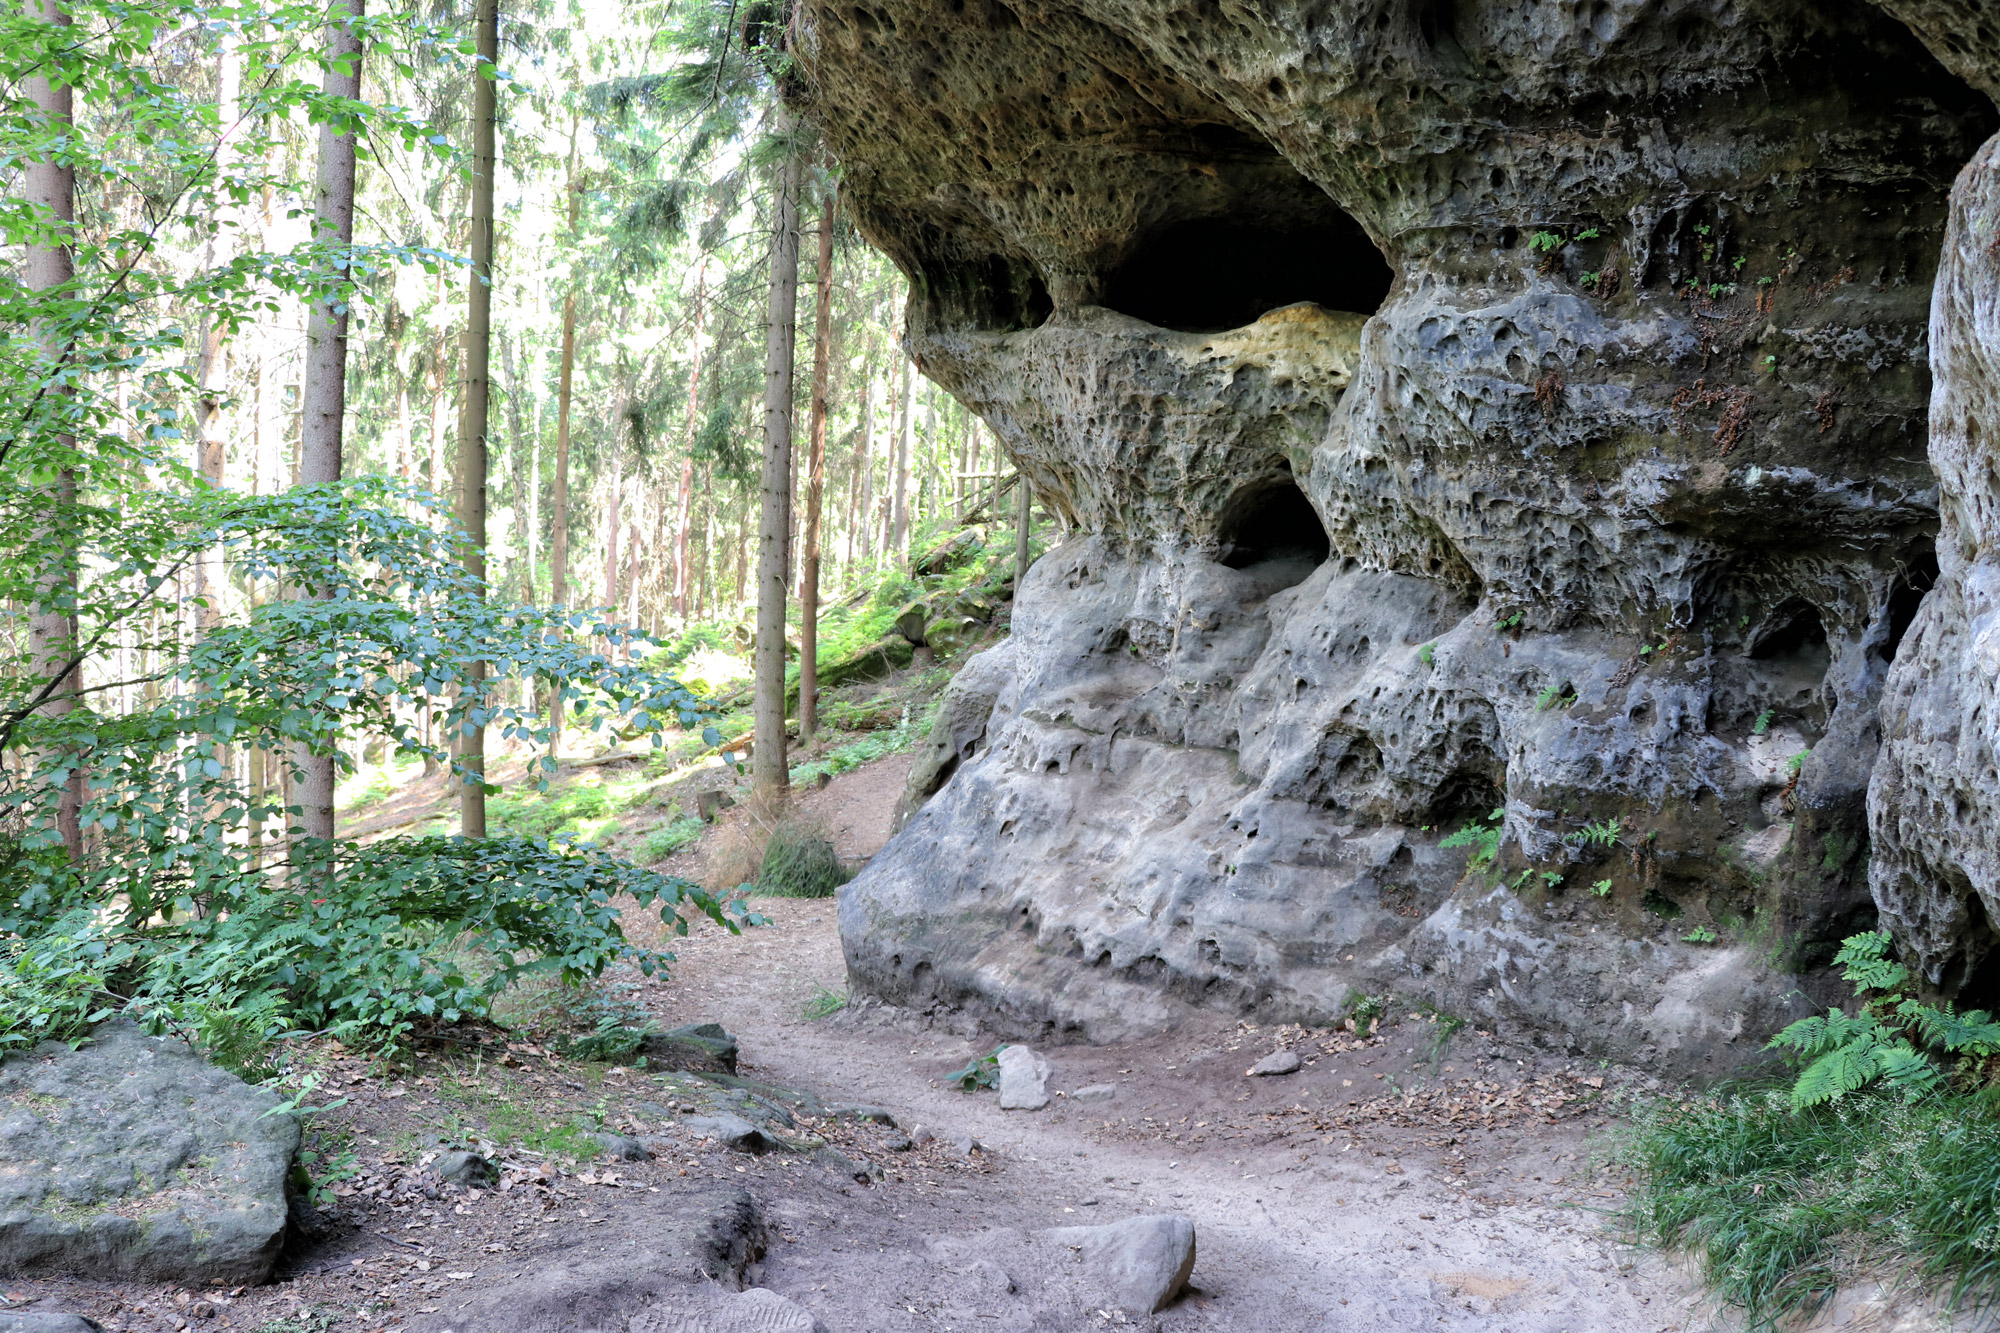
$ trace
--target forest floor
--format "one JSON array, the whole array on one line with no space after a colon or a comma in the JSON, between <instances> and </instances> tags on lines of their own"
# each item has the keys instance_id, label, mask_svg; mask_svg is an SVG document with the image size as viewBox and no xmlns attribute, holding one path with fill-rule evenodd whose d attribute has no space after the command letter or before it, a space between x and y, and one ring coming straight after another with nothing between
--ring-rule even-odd
<instances>
[{"instance_id":1,"label":"forest floor","mask_svg":"<svg viewBox=\"0 0 2000 1333\"><path fill-rule=\"evenodd\" d=\"M1728 1328L1681 1269L1619 1235L1625 1183L1611 1153L1632 1099L1661 1091L1639 1072L1513 1050L1440 1014L1392 1010L1373 1034L1203 1019L1146 1042L1046 1049L1055 1099L1043 1111L1001 1111L992 1092L964 1093L947 1075L998 1044L969 1022L849 1003L833 899L753 899L768 923L734 936L704 921L685 940L634 932L678 955L671 979L624 978L593 1002L663 1024L719 1021L741 1041L741 1075L837 1101L885 1108L894 1125L830 1117L808 1123L862 1173L791 1152L734 1153L681 1124L662 1075L562 1057L554 1039L534 1039L537 1013L389 1066L322 1041L300 1055L324 1080L316 1097L345 1099L310 1121L308 1166L327 1188L317 1230L294 1244L269 1286L188 1291L137 1284L8 1282L0 1310L76 1310L121 1333L217 1329L278 1333L444 1333L461 1311L572 1263L580 1245L611 1253L657 1232L661 1210L727 1186L747 1190L767 1220L769 1247L748 1278L812 1310L832 1333L1147 1327L1162 1333L1289 1333L1449 1329L1507 1333L1679 1333ZM1192 1218L1199 1248L1189 1292L1158 1315L1020 1309L937 1242L1021 1230L1105 1222L1157 1212ZM797 804L857 864L881 849L911 759L906 750L873 760L802 793ZM654 861L660 868L712 880L717 862L742 855L739 809ZM505 1164L501 1189L440 1188L426 1167L450 1147L472 1147ZM1814 1328L1936 1328L1876 1292ZM636 849L679 820L678 797L654 793L633 805L646 819L612 833ZM437 783L405 792L374 817L399 820L449 796ZM589 1135L605 1131L640 1138L651 1160L609 1161ZM1304 1058L1296 1074L1251 1078L1247 1067L1281 1045ZM564 783L618 784L617 764L575 771ZM1068 1093L1109 1083L1113 1099L1079 1104Z\"/></svg>"}]
</instances>

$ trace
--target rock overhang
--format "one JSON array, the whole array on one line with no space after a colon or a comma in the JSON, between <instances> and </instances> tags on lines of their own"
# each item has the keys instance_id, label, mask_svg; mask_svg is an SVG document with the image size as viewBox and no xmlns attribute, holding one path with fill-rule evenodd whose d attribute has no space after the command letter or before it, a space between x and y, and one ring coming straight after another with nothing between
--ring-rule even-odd
<instances>
[{"instance_id":1,"label":"rock overhang","mask_svg":"<svg viewBox=\"0 0 2000 1333\"><path fill-rule=\"evenodd\" d=\"M1991 104L1938 65L1909 31L1867 6L1339 4L1330 7L970 3L822 5L810 9L807 105L843 156L857 219L912 277L911 348L927 373L979 410L1075 536L1024 587L1008 689L996 691L984 747L853 889L852 930L930 941L925 986L943 998L1033 1012L1033 996L1001 996L1014 963L1024 991L1069 996L1048 1021L1088 1030L1081 977L1120 978L1203 1003L1337 1013L1346 989L1394 983L1469 1007L1491 989L1528 1025L1630 1048L1595 1020L1564 1024L1562 987L1618 960L1590 947L1541 993L1455 949L1415 962L1464 865L1440 835L1502 809L1501 871L1547 940L1640 939L1699 970L1705 932L1808 966L1869 912L1861 799L1873 758L1875 698L1935 562L1936 482L1924 456L1925 318L1950 176L1995 123ZM1216 264L1175 292L1173 277L1225 237L1318 238L1351 284L1284 288L1260 264ZM1279 578L1246 529L1283 529L1292 495L1309 506L1325 542ZM1301 832L1286 856L1242 856L1246 809ZM915 845L940 838L962 854L1005 825L1016 844L941 867ZM865 939L849 939L860 985L902 987ZM1767 970L1762 1015L1782 1014L1793 980ZM1693 1069L1736 1057L1698 1041L1674 1057ZM1184 816L1136 842L1121 830L1184 804ZM891 925L864 910L878 898L918 904ZM1232 272L1250 287L1234 307L1208 288ZM1771 736L1795 738L1806 758L1771 762ZM1620 833L1603 847L1578 835L1611 823Z\"/></svg>"}]
</instances>

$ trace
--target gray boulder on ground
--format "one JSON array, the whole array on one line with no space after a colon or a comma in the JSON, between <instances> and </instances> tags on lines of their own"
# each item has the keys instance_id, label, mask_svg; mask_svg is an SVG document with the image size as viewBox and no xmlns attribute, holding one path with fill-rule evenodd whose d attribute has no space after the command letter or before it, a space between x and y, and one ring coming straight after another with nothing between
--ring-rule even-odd
<instances>
[{"instance_id":1,"label":"gray boulder on ground","mask_svg":"<svg viewBox=\"0 0 2000 1333\"><path fill-rule=\"evenodd\" d=\"M653 1154L636 1138L608 1132L596 1132L588 1136L598 1147L603 1155L619 1161L639 1161L650 1160Z\"/></svg>"},{"instance_id":2,"label":"gray boulder on ground","mask_svg":"<svg viewBox=\"0 0 2000 1333\"><path fill-rule=\"evenodd\" d=\"M1069 1095L1069 1100L1078 1103L1094 1103L1107 1102L1115 1099L1117 1095L1117 1088L1115 1084L1105 1083L1091 1085L1074 1090Z\"/></svg>"},{"instance_id":3,"label":"gray boulder on ground","mask_svg":"<svg viewBox=\"0 0 2000 1333\"><path fill-rule=\"evenodd\" d=\"M285 1183L300 1140L299 1123L288 1114L273 1114L279 1098L205 1062L184 1043L148 1037L128 1023L103 1025L81 1050L47 1042L0 1065L0 1273L54 1272L105 1280L255 1283L266 1279L279 1251L289 1214Z\"/></svg>"},{"instance_id":4,"label":"gray boulder on ground","mask_svg":"<svg viewBox=\"0 0 2000 1333\"><path fill-rule=\"evenodd\" d=\"M738 1042L718 1023L703 1023L677 1027L664 1032L648 1034L638 1046L638 1054L645 1057L648 1068L657 1070L708 1071L734 1074L737 1068Z\"/></svg>"},{"instance_id":5,"label":"gray boulder on ground","mask_svg":"<svg viewBox=\"0 0 2000 1333\"><path fill-rule=\"evenodd\" d=\"M1128 1311L1150 1313L1160 1310L1180 1293L1191 1273L1196 1256L1195 1229L1190 1219L1176 1215L1149 1215L1100 1226L1061 1228L1042 1233L1048 1240L1077 1254L1082 1280L1102 1289L1106 1304Z\"/></svg>"},{"instance_id":6,"label":"gray boulder on ground","mask_svg":"<svg viewBox=\"0 0 2000 1333\"><path fill-rule=\"evenodd\" d=\"M967 1306L957 1313L1003 1320L1025 1305L1043 1316L1066 1312L1084 1321L1074 1324L1037 1324L1033 1327L1098 1327L1098 1311L1117 1310L1129 1316L1156 1313L1178 1296L1189 1279L1196 1256L1195 1230L1190 1219L1174 1215L1147 1215L1099 1226L1069 1227L1030 1232L997 1227L972 1235L933 1239L929 1256L939 1264L940 1285L953 1287L952 1299ZM973 1268L990 1272L974 1291L944 1280L950 1275L966 1276Z\"/></svg>"},{"instance_id":7,"label":"gray boulder on ground","mask_svg":"<svg viewBox=\"0 0 2000 1333\"><path fill-rule=\"evenodd\" d=\"M1047 1060L1025 1046L1009 1045L998 1052L998 1078L999 1105L1001 1109L1036 1110L1045 1107L1050 1099L1045 1086L1051 1070Z\"/></svg>"},{"instance_id":8,"label":"gray boulder on ground","mask_svg":"<svg viewBox=\"0 0 2000 1333\"><path fill-rule=\"evenodd\" d=\"M1295 1052L1288 1050L1279 1050L1271 1053L1256 1062L1247 1073L1256 1076L1269 1076L1290 1074L1298 1071L1301 1066L1301 1059Z\"/></svg>"},{"instance_id":9,"label":"gray boulder on ground","mask_svg":"<svg viewBox=\"0 0 2000 1333\"><path fill-rule=\"evenodd\" d=\"M710 1116L688 1116L682 1122L687 1129L718 1141L735 1150L750 1152L759 1152L783 1145L772 1134L740 1116L725 1112Z\"/></svg>"},{"instance_id":10,"label":"gray boulder on ground","mask_svg":"<svg viewBox=\"0 0 2000 1333\"><path fill-rule=\"evenodd\" d=\"M418 1315L407 1327L419 1333L574 1333L578 1330L609 1330L655 1333L684 1328L726 1330L760 1328L755 1324L675 1324L684 1314L711 1309L718 1284L729 1293L741 1288L746 1268L763 1256L766 1228L753 1198L740 1188L719 1187L656 1195L657 1207L639 1236L585 1235L483 1282L464 1305L452 1310Z\"/></svg>"},{"instance_id":11,"label":"gray boulder on ground","mask_svg":"<svg viewBox=\"0 0 2000 1333\"><path fill-rule=\"evenodd\" d=\"M483 1188L497 1180L498 1173L493 1163L477 1153L462 1150L445 1153L438 1158L433 1168L437 1174L445 1183L471 1188Z\"/></svg>"},{"instance_id":12,"label":"gray boulder on ground","mask_svg":"<svg viewBox=\"0 0 2000 1333\"><path fill-rule=\"evenodd\" d=\"M755 1288L738 1293L711 1295L682 1309L649 1311L633 1318L629 1333L828 1333L825 1325L806 1308L767 1289Z\"/></svg>"},{"instance_id":13,"label":"gray boulder on ground","mask_svg":"<svg viewBox=\"0 0 2000 1333\"><path fill-rule=\"evenodd\" d=\"M46 1312L12 1312L0 1314L0 1333L102 1333L102 1325L83 1316L68 1313Z\"/></svg>"}]
</instances>

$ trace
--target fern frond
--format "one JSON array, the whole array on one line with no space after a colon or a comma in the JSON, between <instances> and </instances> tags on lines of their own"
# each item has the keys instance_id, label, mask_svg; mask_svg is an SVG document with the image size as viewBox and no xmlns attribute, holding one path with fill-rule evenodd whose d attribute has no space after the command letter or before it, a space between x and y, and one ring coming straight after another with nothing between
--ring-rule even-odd
<instances>
[{"instance_id":1,"label":"fern frond","mask_svg":"<svg viewBox=\"0 0 2000 1333\"><path fill-rule=\"evenodd\" d=\"M1876 1047L1874 1054L1876 1074L1885 1086L1895 1089L1912 1099L1927 1095L1943 1082L1943 1074L1928 1057L1906 1042Z\"/></svg>"},{"instance_id":2,"label":"fern frond","mask_svg":"<svg viewBox=\"0 0 2000 1333\"><path fill-rule=\"evenodd\" d=\"M1882 992L1897 991L1907 983L1909 975L1907 969L1889 957L1891 938L1886 932L1865 932L1847 938L1833 961L1843 967L1843 976L1860 990Z\"/></svg>"},{"instance_id":3,"label":"fern frond","mask_svg":"<svg viewBox=\"0 0 2000 1333\"><path fill-rule=\"evenodd\" d=\"M1793 1110L1801 1110L1840 1098L1868 1084L1880 1073L1879 1047L1870 1039L1837 1047L1816 1059L1802 1071L1791 1092Z\"/></svg>"}]
</instances>

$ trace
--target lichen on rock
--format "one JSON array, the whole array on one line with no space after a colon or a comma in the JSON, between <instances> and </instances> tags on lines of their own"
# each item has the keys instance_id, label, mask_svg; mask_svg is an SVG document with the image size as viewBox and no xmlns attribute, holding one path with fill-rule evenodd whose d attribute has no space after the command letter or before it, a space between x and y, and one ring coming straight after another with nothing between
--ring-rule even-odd
<instances>
[{"instance_id":1,"label":"lichen on rock","mask_svg":"<svg viewBox=\"0 0 2000 1333\"><path fill-rule=\"evenodd\" d=\"M186 1043L148 1037L127 1023L110 1023L79 1049L51 1042L7 1058L0 1072L0 1273L58 1272L97 1279L124 1278L202 1284L262 1282L276 1260L290 1216L285 1183L301 1139L298 1121L289 1114L274 1114L279 1098L203 1061Z\"/></svg>"},{"instance_id":2,"label":"lichen on rock","mask_svg":"<svg viewBox=\"0 0 2000 1333\"><path fill-rule=\"evenodd\" d=\"M1384 984L1550 1041L1694 1072L1735 1066L1803 1002L1799 979L1872 914L1865 805L1883 677L1936 566L1937 480L1925 459L1926 315L1953 174L1997 124L1994 107L1889 15L1861 4L1497 5L1359 1L1253 8L1072 0L884 1L814 5L801 32L802 102L841 154L855 216L912 279L910 346L924 371L981 413L1071 535L1022 581L1002 684L984 672L924 777L940 790L843 896L842 929L857 987L900 1002L969 1005L1012 1031L1105 1038L1160 1027L1188 1002L1315 1020ZM1446 836L1467 826L1500 834L1477 868Z\"/></svg>"}]
</instances>

